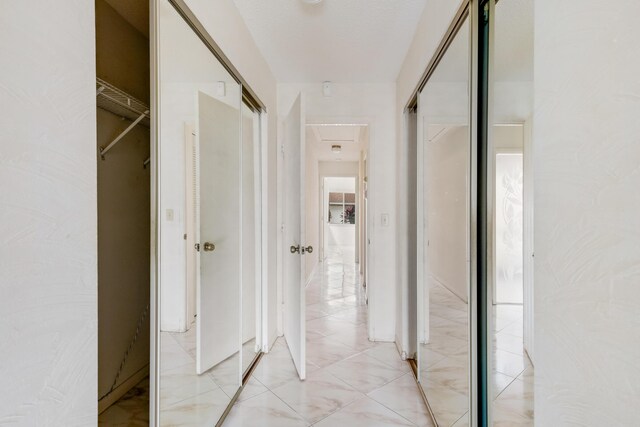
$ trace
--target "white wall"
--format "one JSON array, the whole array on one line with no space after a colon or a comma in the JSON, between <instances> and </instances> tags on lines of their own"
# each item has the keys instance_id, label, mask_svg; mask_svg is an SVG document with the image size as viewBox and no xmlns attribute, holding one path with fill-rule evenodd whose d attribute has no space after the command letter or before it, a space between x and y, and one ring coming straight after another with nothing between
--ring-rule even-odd
<instances>
[{"instance_id":1,"label":"white wall","mask_svg":"<svg viewBox=\"0 0 640 427\"><path fill-rule=\"evenodd\" d=\"M640 403L640 242L640 120L640 53L638 49L640 4L635 0L621 0L614 3L594 0L535 1L535 113L533 127L535 228L535 316L536 378L535 411L536 425L637 426Z\"/></svg>"},{"instance_id":2,"label":"white wall","mask_svg":"<svg viewBox=\"0 0 640 427\"><path fill-rule=\"evenodd\" d=\"M399 72L396 82L396 135L395 139L397 180L396 208L398 212L404 212L410 209L410 197L414 196L408 192L415 187L408 186L406 173L410 162L415 162L414 149L408 146L410 139L406 138L407 131L404 127L403 113L413 91L416 87L442 37L445 33L461 2L457 0L428 0L419 22L412 42ZM415 281L415 272L409 273L408 268L415 268L415 264L403 262L410 257L416 258L415 250L410 251L407 236L416 234L415 224L410 224L411 218L405 215L396 217L396 228L398 229L396 263L398 267L394 276L396 297L399 301L396 313L396 342L399 349L408 353L413 350L409 341L413 339L409 337L410 323L416 321L410 315L409 304L415 304Z\"/></svg>"},{"instance_id":3,"label":"white wall","mask_svg":"<svg viewBox=\"0 0 640 427\"><path fill-rule=\"evenodd\" d=\"M186 193L185 126L197 123L198 110L197 93L201 91L237 109L238 114L235 126L240 127L240 87L168 2L160 1L160 40L159 71L161 76L159 113L160 119L160 188L161 233L160 322L162 331L183 332L190 327L193 319L187 319L186 253L186 241L183 236L186 231ZM225 82L225 94L218 94L215 84L220 81Z\"/></svg>"},{"instance_id":4,"label":"white wall","mask_svg":"<svg viewBox=\"0 0 640 427\"><path fill-rule=\"evenodd\" d=\"M396 175L395 150L395 84L333 84L332 97L323 97L320 82L316 84L278 84L278 110L281 117L287 114L295 98L300 91L306 93L307 123L358 123L369 124L369 187L371 243L369 281L370 337L375 340L395 341L395 291L394 287L395 275L395 179ZM388 227L381 227L381 215L384 213L389 215L390 223Z\"/></svg>"},{"instance_id":5,"label":"white wall","mask_svg":"<svg viewBox=\"0 0 640 427\"><path fill-rule=\"evenodd\" d=\"M267 282L268 316L268 342L272 342L276 339L277 315L278 308L277 299L277 250L276 245L279 228L277 224L277 205L276 201L277 187L276 175L277 155L277 87L275 77L257 47L232 0L220 0L213 2L206 0L187 0L186 2L228 58L248 83L266 107L268 116L267 131L268 141L264 142L269 148L264 154L266 162L264 173L267 179L268 192L267 196L268 204L262 208L267 210L268 232L268 249L266 253Z\"/></svg>"},{"instance_id":6,"label":"white wall","mask_svg":"<svg viewBox=\"0 0 640 427\"><path fill-rule=\"evenodd\" d=\"M429 286L433 286L432 279L441 284L464 301L468 302L468 274L469 210L468 206L469 194L469 176L468 165L470 156L469 137L469 130L467 126L456 126L443 131L440 137L431 141L425 140L424 145L426 160L424 164L425 186L424 210L426 218L425 248L428 276Z\"/></svg>"},{"instance_id":7,"label":"white wall","mask_svg":"<svg viewBox=\"0 0 640 427\"><path fill-rule=\"evenodd\" d=\"M94 2L77 0L62 2L38 1L3 1L0 6L0 49L2 60L0 71L0 244L0 343L0 373L3 385L0 389L0 423L23 426L46 425L84 426L97 424L97 251L95 47Z\"/></svg>"}]
</instances>

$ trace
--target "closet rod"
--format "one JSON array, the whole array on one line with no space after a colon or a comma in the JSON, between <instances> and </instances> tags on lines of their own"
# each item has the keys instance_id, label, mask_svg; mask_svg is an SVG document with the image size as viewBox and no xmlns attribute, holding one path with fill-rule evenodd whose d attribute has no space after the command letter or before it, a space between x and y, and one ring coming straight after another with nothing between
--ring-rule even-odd
<instances>
[{"instance_id":1,"label":"closet rod","mask_svg":"<svg viewBox=\"0 0 640 427\"><path fill-rule=\"evenodd\" d=\"M116 144L132 129L149 114L149 109L142 114L133 122L121 133L109 144L105 147L100 149L101 156L103 156Z\"/></svg>"},{"instance_id":2,"label":"closet rod","mask_svg":"<svg viewBox=\"0 0 640 427\"><path fill-rule=\"evenodd\" d=\"M150 162L150 157L146 159L143 163L143 168L147 168L146 167Z\"/></svg>"}]
</instances>

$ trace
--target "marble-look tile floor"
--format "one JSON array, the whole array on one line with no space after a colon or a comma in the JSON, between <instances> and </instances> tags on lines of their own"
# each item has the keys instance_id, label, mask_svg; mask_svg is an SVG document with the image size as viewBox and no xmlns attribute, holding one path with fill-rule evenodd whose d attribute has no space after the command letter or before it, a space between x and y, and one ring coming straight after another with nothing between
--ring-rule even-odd
<instances>
[{"instance_id":1,"label":"marble-look tile floor","mask_svg":"<svg viewBox=\"0 0 640 427\"><path fill-rule=\"evenodd\" d=\"M364 290L352 252L337 249L321 264L306 289L307 314L307 380L299 380L286 344L282 338L278 339L256 368L250 381L253 387L249 396L246 388L224 423L225 427L258 426L329 426L333 427L346 426L432 426L431 422L407 361L401 360L394 343L370 342L367 337L367 309Z\"/></svg>"},{"instance_id":2,"label":"marble-look tile floor","mask_svg":"<svg viewBox=\"0 0 640 427\"><path fill-rule=\"evenodd\" d=\"M239 388L239 376L240 368L238 355L233 356L201 375L196 374L196 328L194 324L188 331L183 333L161 332L160 426L196 426L215 425ZM149 426L148 378L133 389L99 416L99 424L103 426ZM250 340L243 347L243 367L246 368L255 355L255 340ZM266 391L266 387L254 382L246 386L241 399L249 397Z\"/></svg>"},{"instance_id":3,"label":"marble-look tile floor","mask_svg":"<svg viewBox=\"0 0 640 427\"><path fill-rule=\"evenodd\" d=\"M467 304L445 288L435 282L430 286L429 300L430 342L421 346L420 382L440 426L468 426L468 329ZM523 319L522 306L514 305L495 305L493 314L494 326L492 379L493 383L493 426L533 426L533 367L523 349Z\"/></svg>"}]
</instances>

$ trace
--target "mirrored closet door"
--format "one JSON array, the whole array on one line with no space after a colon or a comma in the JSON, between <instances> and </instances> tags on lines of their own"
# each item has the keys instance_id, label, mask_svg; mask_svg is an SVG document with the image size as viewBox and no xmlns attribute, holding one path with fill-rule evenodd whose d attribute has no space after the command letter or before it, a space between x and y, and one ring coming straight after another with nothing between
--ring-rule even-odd
<instances>
[{"instance_id":1,"label":"mirrored closet door","mask_svg":"<svg viewBox=\"0 0 640 427\"><path fill-rule=\"evenodd\" d=\"M260 120L259 112L243 101L242 108L242 276L242 372L245 378L262 349L261 328L262 313L261 308L261 248L262 244L261 199L261 179Z\"/></svg>"},{"instance_id":2,"label":"mirrored closet door","mask_svg":"<svg viewBox=\"0 0 640 427\"><path fill-rule=\"evenodd\" d=\"M159 198L160 258L158 328L159 341L158 408L159 425L216 425L242 389L244 374L250 369L261 349L261 320L260 254L261 240L259 111L243 101L243 87L203 41L203 33L197 34L190 13L182 3L158 0L158 104Z\"/></svg>"},{"instance_id":3,"label":"mirrored closet door","mask_svg":"<svg viewBox=\"0 0 640 427\"><path fill-rule=\"evenodd\" d=\"M489 353L491 382L489 405L492 425L532 426L534 422L533 283L533 203L531 141L533 102L533 48L534 0L501 0L495 3L492 16L493 44L489 49L493 65L490 81L492 95L489 99L491 113L491 131L489 135L489 186L490 237L492 241L489 252L490 278L489 283L492 297L487 304L487 314L491 320L488 335L492 351Z\"/></svg>"},{"instance_id":4,"label":"mirrored closet door","mask_svg":"<svg viewBox=\"0 0 640 427\"><path fill-rule=\"evenodd\" d=\"M470 181L469 74L470 66L469 19L459 29L448 49L418 96L418 225L418 334L417 377L439 426L467 425L469 406L469 371L470 225Z\"/></svg>"}]
</instances>

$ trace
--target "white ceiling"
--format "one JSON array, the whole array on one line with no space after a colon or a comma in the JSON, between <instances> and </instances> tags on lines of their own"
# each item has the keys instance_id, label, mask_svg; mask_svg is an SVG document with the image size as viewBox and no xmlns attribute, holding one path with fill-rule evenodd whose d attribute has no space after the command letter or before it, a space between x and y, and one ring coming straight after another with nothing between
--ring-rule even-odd
<instances>
[{"instance_id":1,"label":"white ceiling","mask_svg":"<svg viewBox=\"0 0 640 427\"><path fill-rule=\"evenodd\" d=\"M256 43L280 83L306 83L327 81L340 82L391 82L395 80L413 37L427 0L325 0L317 5L309 5L300 0L234 0Z\"/></svg>"},{"instance_id":2,"label":"white ceiling","mask_svg":"<svg viewBox=\"0 0 640 427\"><path fill-rule=\"evenodd\" d=\"M361 150L366 149L368 141L368 133L367 126L363 125L307 125L307 142L310 146L311 152L318 161L359 161ZM339 154L332 151L332 145L341 145L341 150Z\"/></svg>"}]
</instances>

